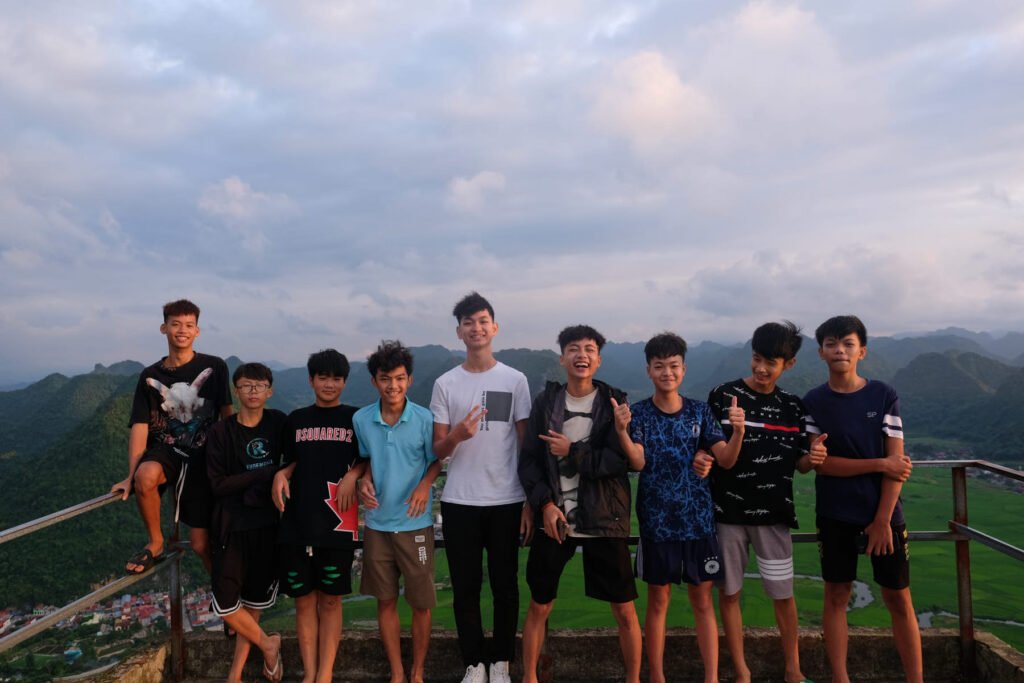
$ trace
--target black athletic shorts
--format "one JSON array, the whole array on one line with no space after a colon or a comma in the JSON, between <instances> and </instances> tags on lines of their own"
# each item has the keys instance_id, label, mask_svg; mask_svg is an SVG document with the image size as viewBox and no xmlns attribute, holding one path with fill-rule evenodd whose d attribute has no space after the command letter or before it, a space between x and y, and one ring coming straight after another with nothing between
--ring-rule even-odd
<instances>
[{"instance_id":1,"label":"black athletic shorts","mask_svg":"<svg viewBox=\"0 0 1024 683\"><path fill-rule=\"evenodd\" d=\"M312 546L302 546L291 544L279 544L278 549L280 565L281 589L292 598L302 597L316 590L328 595L339 596L352 593L351 573L354 556L354 548L335 548Z\"/></svg>"},{"instance_id":2,"label":"black athletic shorts","mask_svg":"<svg viewBox=\"0 0 1024 683\"><path fill-rule=\"evenodd\" d=\"M582 548L585 585L585 594L589 597L611 603L625 603L636 599L637 593L627 538L587 537L583 538L568 536L561 545L541 531L534 535L527 562L526 577L533 601L539 604L548 604L556 598L560 577L566 565L576 552L577 546Z\"/></svg>"},{"instance_id":3,"label":"black athletic shorts","mask_svg":"<svg viewBox=\"0 0 1024 683\"><path fill-rule=\"evenodd\" d=\"M866 541L865 526L818 517L816 521L819 552L822 576L825 581L835 583L849 583L856 580L859 554L863 554ZM874 581L883 587L898 590L910 587L909 563L909 548L906 524L892 525L893 553L886 555L871 555Z\"/></svg>"},{"instance_id":4,"label":"black athletic shorts","mask_svg":"<svg viewBox=\"0 0 1024 683\"><path fill-rule=\"evenodd\" d=\"M277 526L273 525L256 529L231 532L226 545L214 551L212 582L213 599L211 607L215 614L222 616L234 613L243 606L255 609L266 609L275 603L278 591L276 552Z\"/></svg>"},{"instance_id":5,"label":"black athletic shorts","mask_svg":"<svg viewBox=\"0 0 1024 683\"><path fill-rule=\"evenodd\" d=\"M213 495L206 471L206 465L204 453L188 456L171 445L159 443L145 451L139 462L155 462L161 466L166 480L165 484L158 487L161 495L168 486L174 491L175 507L175 521L180 520L190 527L205 529L210 527L213 505Z\"/></svg>"},{"instance_id":6,"label":"black athletic shorts","mask_svg":"<svg viewBox=\"0 0 1024 683\"><path fill-rule=\"evenodd\" d=\"M681 584L684 580L687 584L698 585L703 582L715 580L723 577L721 558L717 536L713 534L705 538L690 540L674 540L659 542L641 538L638 546L636 560L636 576L646 583L656 585Z\"/></svg>"}]
</instances>

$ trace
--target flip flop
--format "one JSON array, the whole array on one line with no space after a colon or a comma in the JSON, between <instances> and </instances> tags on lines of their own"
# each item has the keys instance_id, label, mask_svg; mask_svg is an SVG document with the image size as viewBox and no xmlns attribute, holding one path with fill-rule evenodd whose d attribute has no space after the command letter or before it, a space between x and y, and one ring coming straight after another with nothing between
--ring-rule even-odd
<instances>
[{"instance_id":1,"label":"flip flop","mask_svg":"<svg viewBox=\"0 0 1024 683\"><path fill-rule=\"evenodd\" d=\"M264 660L262 674L266 679L272 683L279 683L283 678L283 659L281 651L279 649L276 666L272 670L268 668L266 663ZM271 634L275 636L279 634Z\"/></svg>"},{"instance_id":2,"label":"flip flop","mask_svg":"<svg viewBox=\"0 0 1024 683\"><path fill-rule=\"evenodd\" d=\"M164 559L164 553L162 552L158 555L154 555L150 549L145 547L135 554L126 562L125 569L126 574L133 575L141 574L147 571ZM128 569L129 564L138 565L142 569Z\"/></svg>"}]
</instances>

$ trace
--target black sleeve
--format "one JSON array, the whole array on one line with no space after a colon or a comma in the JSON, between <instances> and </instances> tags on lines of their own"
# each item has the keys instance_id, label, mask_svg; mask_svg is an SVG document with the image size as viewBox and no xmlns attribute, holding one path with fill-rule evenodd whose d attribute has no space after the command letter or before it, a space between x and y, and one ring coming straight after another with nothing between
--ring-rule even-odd
<instances>
[{"instance_id":1,"label":"black sleeve","mask_svg":"<svg viewBox=\"0 0 1024 683\"><path fill-rule=\"evenodd\" d=\"M133 425L139 423L145 423L149 424L151 417L149 399L147 391L148 386L145 381L145 374L141 373L135 390L128 424L129 428Z\"/></svg>"},{"instance_id":2,"label":"black sleeve","mask_svg":"<svg viewBox=\"0 0 1024 683\"><path fill-rule=\"evenodd\" d=\"M604 410L600 413L604 416L597 438L592 437L586 441L576 442L571 445L568 457L575 458L581 477L591 479L601 479L621 476L628 472L628 461L613 427L609 410ZM625 395L619 403L626 401Z\"/></svg>"},{"instance_id":3,"label":"black sleeve","mask_svg":"<svg viewBox=\"0 0 1024 683\"><path fill-rule=\"evenodd\" d=\"M220 409L228 405L232 405L232 399L230 385L230 378L226 362L218 357L216 365L215 374L218 381L218 387L217 406L218 404L217 418L220 419Z\"/></svg>"},{"instance_id":4,"label":"black sleeve","mask_svg":"<svg viewBox=\"0 0 1024 683\"><path fill-rule=\"evenodd\" d=\"M227 432L227 422L219 421L213 425L208 435L206 450L206 459L207 473L214 497L220 498L227 497L245 490L253 484L267 477L265 470L272 472L273 468L264 468L232 475L230 464L231 460L235 455L232 451L232 444Z\"/></svg>"},{"instance_id":5,"label":"black sleeve","mask_svg":"<svg viewBox=\"0 0 1024 683\"><path fill-rule=\"evenodd\" d=\"M547 465L546 460L549 456L547 446L538 436L547 427L544 423L544 395L542 392L533 402L518 462L518 473L522 487L533 510L538 512L549 502L554 502L554 497L547 476Z\"/></svg>"}]
</instances>

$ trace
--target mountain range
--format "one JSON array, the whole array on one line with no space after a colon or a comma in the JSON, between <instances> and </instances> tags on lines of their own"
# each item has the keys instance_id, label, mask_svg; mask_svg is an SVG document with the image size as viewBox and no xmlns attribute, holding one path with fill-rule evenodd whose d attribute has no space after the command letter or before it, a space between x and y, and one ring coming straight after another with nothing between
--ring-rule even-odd
<instances>
[{"instance_id":1,"label":"mountain range","mask_svg":"<svg viewBox=\"0 0 1024 683\"><path fill-rule=\"evenodd\" d=\"M0 530L102 494L126 475L127 423L131 398L142 363L125 361L74 377L52 374L23 388L0 392L0 477L5 495L0 496ZM892 383L900 394L909 451L913 457L971 457L1003 461L1024 461L1024 335L1014 332L1000 338L949 328L929 335L870 338L868 357L860 364L862 375ZM0 606L39 602L56 603L86 593L91 583L121 573L124 560L145 537L133 502L113 505L0 547ZM703 400L714 385L749 374L750 346L703 342L688 350L683 394ZM628 392L633 401L651 395L641 343L608 343L597 377ZM414 348L415 366L410 399L428 405L434 378L461 362L464 354L434 345ZM547 381L563 377L556 352L548 350L510 349L496 352L498 359L526 373L533 394ZM288 411L313 401L305 368L275 369L274 394L268 405ZM814 341L806 338L795 367L783 376L780 385L799 395L828 378ZM361 406L377 399L364 363L355 360L342 398L344 402ZM236 357L226 359L231 371L242 362Z\"/></svg>"}]
</instances>

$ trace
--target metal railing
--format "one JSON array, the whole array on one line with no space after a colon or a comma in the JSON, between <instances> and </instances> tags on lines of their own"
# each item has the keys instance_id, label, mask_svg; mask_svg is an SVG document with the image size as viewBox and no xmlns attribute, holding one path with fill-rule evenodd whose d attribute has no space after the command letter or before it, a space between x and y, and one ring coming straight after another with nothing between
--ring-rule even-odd
<instances>
[{"instance_id":1,"label":"metal railing","mask_svg":"<svg viewBox=\"0 0 1024 683\"><path fill-rule=\"evenodd\" d=\"M948 523L949 531L911 531L908 535L911 540L926 541L951 541L955 543L960 643L961 672L967 680L972 680L976 671L976 649L971 584L970 542L974 541L1024 563L1024 550L968 525L967 482L967 469L976 468L1024 483L1024 472L981 460L957 460L952 461L919 461L913 463L915 467L951 469L953 496L953 517ZM182 680L184 669L181 575L180 563L188 544L178 541L178 529L176 524L170 540L167 559L143 573L121 577L0 639L0 654L49 628L63 619L83 610L104 598L119 592L167 567L170 571L170 603L172 678L176 681ZM103 507L120 500L120 493L110 493L0 532L1 544ZM793 542L817 542L815 533L794 533ZM436 547L444 547L443 541L439 541ZM630 541L636 544L636 536Z\"/></svg>"}]
</instances>

